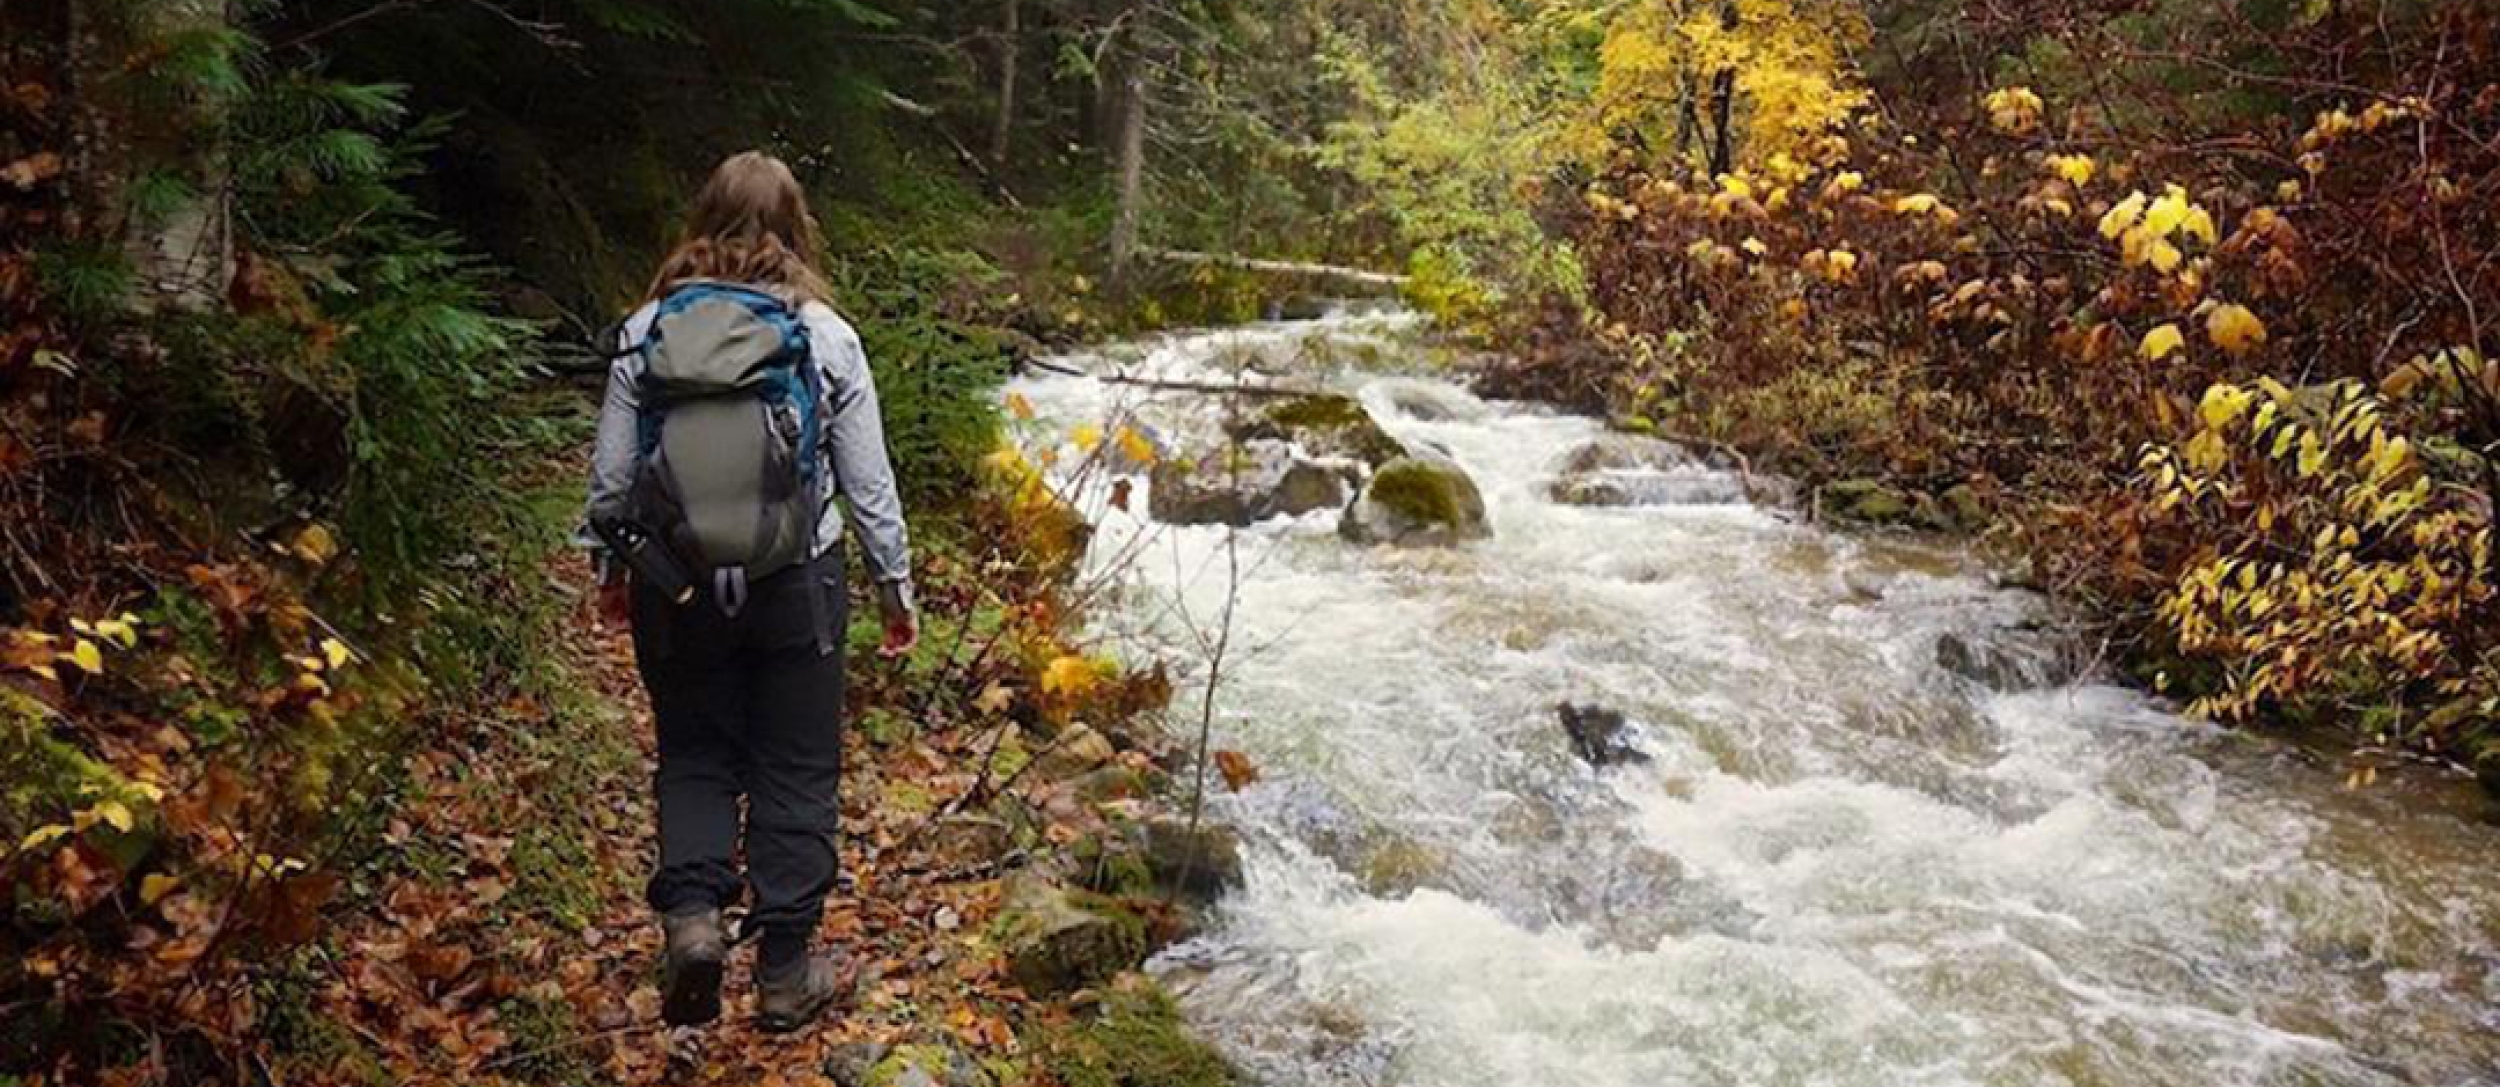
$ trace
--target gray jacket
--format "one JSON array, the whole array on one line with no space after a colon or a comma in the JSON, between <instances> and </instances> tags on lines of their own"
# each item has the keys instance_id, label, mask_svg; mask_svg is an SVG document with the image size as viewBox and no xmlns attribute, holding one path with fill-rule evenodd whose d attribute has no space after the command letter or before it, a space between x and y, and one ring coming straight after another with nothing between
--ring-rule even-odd
<instances>
[{"instance_id":1,"label":"gray jacket","mask_svg":"<svg viewBox=\"0 0 2500 1087\"><path fill-rule=\"evenodd\" d=\"M829 492L816 531L815 554L822 555L842 540L846 515L861 540L863 561L879 592L880 604L889 610L910 604L908 534L885 442L873 379L858 335L830 306L810 301L799 313L810 335L812 359L822 373L826 400L820 407L824 438L821 455L836 484ZM640 376L645 363L640 352L631 350L611 365L592 463L589 506L594 509L630 490L637 461ZM647 341L658 307L648 303L625 322L619 349L634 349Z\"/></svg>"}]
</instances>

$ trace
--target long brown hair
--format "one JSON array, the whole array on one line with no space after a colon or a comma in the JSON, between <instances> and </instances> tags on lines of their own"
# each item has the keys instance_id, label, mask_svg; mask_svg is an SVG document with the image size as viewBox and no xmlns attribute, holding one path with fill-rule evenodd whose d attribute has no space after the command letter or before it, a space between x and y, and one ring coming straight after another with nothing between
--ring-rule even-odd
<instances>
[{"instance_id":1,"label":"long brown hair","mask_svg":"<svg viewBox=\"0 0 2500 1087\"><path fill-rule=\"evenodd\" d=\"M709 279L775 289L799 301L831 302L831 293L820 272L821 237L801 186L786 163L761 151L746 151L724 160L698 193L688 213L682 238L658 269L648 294L656 300L681 281Z\"/></svg>"}]
</instances>

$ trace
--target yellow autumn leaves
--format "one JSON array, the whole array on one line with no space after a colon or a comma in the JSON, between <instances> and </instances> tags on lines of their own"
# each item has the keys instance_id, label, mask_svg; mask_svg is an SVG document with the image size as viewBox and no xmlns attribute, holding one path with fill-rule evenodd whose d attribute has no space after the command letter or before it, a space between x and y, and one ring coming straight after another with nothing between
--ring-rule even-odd
<instances>
[{"instance_id":1,"label":"yellow autumn leaves","mask_svg":"<svg viewBox=\"0 0 2500 1087\"><path fill-rule=\"evenodd\" d=\"M2165 276L2178 271L2186 257L2178 242L2193 238L2210 247L2219 241L2215 223L2209 212L2191 202L2183 187L2168 184L2160 197L2149 197L2139 189L2104 214L2097 227L2103 238L2120 243L2123 258L2129 266L2148 265Z\"/></svg>"},{"instance_id":2,"label":"yellow autumn leaves","mask_svg":"<svg viewBox=\"0 0 2500 1087\"><path fill-rule=\"evenodd\" d=\"M2210 341L2232 356L2244 356L2267 342L2268 330L2261 320L2247 307L2234 303L2210 305L2205 311L2205 331ZM2147 332L2139 342L2138 355L2148 361L2161 361L2178 353L2186 346L2186 335L2176 323L2164 323Z\"/></svg>"}]
</instances>

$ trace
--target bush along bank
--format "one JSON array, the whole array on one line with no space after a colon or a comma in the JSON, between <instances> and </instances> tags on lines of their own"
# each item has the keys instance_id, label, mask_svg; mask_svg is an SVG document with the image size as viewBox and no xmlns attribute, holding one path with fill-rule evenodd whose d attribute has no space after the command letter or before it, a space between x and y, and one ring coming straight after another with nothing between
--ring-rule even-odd
<instances>
[{"instance_id":1,"label":"bush along bank","mask_svg":"<svg viewBox=\"0 0 2500 1087\"><path fill-rule=\"evenodd\" d=\"M1527 336L1527 357L1488 376L1489 392L1560 398L1633 427L1720 440L1823 487L1823 510L1882 523L1965 526L1979 521L2036 581L2103 616L2136 677L2214 719L2331 729L2358 748L2356 774L2410 751L2469 768L2500 785L2500 621L2489 570L2500 369L2488 355L2490 302L2500 296L2500 267L2454 256L2500 246L2499 84L2463 57L2490 57L2496 42L2489 18L2428 8L2384 23L2326 11L2279 26L2109 26L2109 34L1990 24L1934 49L1972 48L1982 62L1904 55L1870 73L1883 108L1807 146L1708 178L1624 161L1587 187L1567 226L1590 279L1586 314L1558 306ZM2350 55L2349 86L2258 80L2240 67L2249 56ZM2145 59L2125 44L2153 32L2224 59L2194 70ZM2013 79L1984 62L1990 56L2055 58ZM2092 75L2158 68L2165 78L2108 85ZM2144 117L2170 117L2187 131L2146 132ZM2248 153L2208 156L2179 148L2227 144Z\"/></svg>"}]
</instances>

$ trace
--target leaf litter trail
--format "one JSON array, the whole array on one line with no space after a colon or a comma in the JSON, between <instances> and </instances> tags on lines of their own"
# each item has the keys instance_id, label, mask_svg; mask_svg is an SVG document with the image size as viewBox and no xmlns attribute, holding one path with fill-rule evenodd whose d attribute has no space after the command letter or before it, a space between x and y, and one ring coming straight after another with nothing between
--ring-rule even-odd
<instances>
[{"instance_id":1,"label":"leaf litter trail","mask_svg":"<svg viewBox=\"0 0 2500 1087\"><path fill-rule=\"evenodd\" d=\"M661 936L640 896L655 844L650 778L653 738L627 632L598 624L585 605L572 621L588 635L562 653L598 707L567 741L592 750L523 752L525 745L492 740L475 751L418 755L413 773L423 799L394 816L388 840L399 847L428 838L457 844L446 877L397 876L382 894L383 908L344 934L349 983L328 994L329 1005L410 1082L697 1083L817 1087L834 1082L825 1065L845 1045L941 1042L976 1060L1009 1057L1015 1045L1011 1023L1034 1009L1004 978L999 954L976 936L996 914L1000 896L995 863L948 853L948 840L923 825L933 807L968 790L995 723L985 720L880 747L847 728L842 875L821 935L846 946L863 961L862 999L849 1014L831 1014L817 1027L787 1036L764 1035L752 1026L751 945L733 953L724 1020L707 1029L669 1034L659 1025L656 968ZM555 815L596 830L571 845L595 895L579 930L504 910L529 876L511 855L530 821ZM614 770L592 774L583 811L540 812L527 784L556 760L626 756ZM853 658L852 705L901 706L928 678L903 676L889 662ZM513 999L563 1010L551 1027L509 1013ZM567 559L556 575L579 588L588 580L578 560ZM512 716L545 718L545 710L505 706ZM520 792L480 785L519 777ZM1082 815L1046 804L1045 815Z\"/></svg>"}]
</instances>

